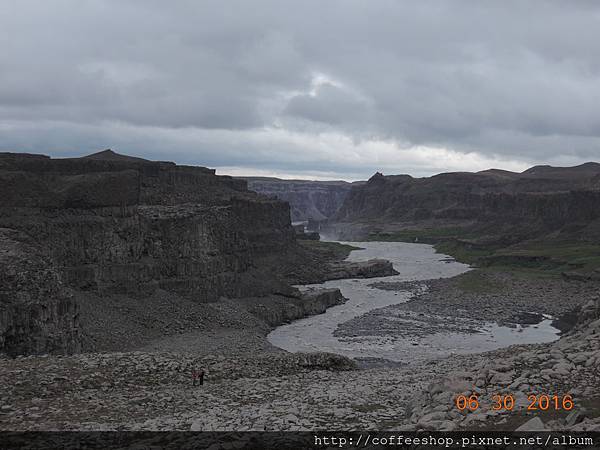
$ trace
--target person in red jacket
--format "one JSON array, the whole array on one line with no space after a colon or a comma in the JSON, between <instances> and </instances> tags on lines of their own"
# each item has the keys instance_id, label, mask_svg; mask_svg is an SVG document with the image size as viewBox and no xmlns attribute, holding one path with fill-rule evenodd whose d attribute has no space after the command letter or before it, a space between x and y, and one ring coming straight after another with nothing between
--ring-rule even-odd
<instances>
[{"instance_id":1,"label":"person in red jacket","mask_svg":"<svg viewBox=\"0 0 600 450\"><path fill-rule=\"evenodd\" d=\"M199 385L203 385L204 379L205 371L206 370L202 369L197 370L195 369L196 368L192 369L192 378L193 386Z\"/></svg>"}]
</instances>

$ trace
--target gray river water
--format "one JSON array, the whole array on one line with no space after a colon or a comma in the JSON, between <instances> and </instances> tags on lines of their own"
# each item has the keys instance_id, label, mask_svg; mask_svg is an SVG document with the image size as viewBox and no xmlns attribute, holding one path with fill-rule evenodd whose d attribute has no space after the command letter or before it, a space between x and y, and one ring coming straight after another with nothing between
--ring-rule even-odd
<instances>
[{"instance_id":1,"label":"gray river water","mask_svg":"<svg viewBox=\"0 0 600 450\"><path fill-rule=\"evenodd\" d=\"M334 280L316 285L300 286L302 290L317 288L339 288L348 301L344 304L332 307L322 314L295 321L277 328L268 335L269 343L291 352L327 351L355 358L377 358L400 362L439 358L453 354L476 353L518 344L548 342L558 339L558 330L551 326L551 320L547 319L533 326L510 328L490 322L479 325L478 333L463 333L439 331L422 337L376 336L363 336L359 339L339 338L333 335L338 325L372 310L408 301L412 294L408 291L393 291L374 288L368 285L378 281L410 281L452 277L468 271L469 267L435 251L431 245L394 242L345 242L364 249L351 251L348 261L363 261L375 258L390 260L400 275L379 278Z\"/></svg>"}]
</instances>

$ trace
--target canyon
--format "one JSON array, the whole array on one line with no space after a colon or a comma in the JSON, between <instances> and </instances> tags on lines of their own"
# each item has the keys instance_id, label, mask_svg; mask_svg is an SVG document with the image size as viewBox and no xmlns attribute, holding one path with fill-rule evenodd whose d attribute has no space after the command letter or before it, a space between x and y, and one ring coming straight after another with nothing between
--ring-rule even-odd
<instances>
[{"instance_id":1,"label":"canyon","mask_svg":"<svg viewBox=\"0 0 600 450\"><path fill-rule=\"evenodd\" d=\"M353 186L361 185L362 181L350 183L343 181L286 180L277 178L261 177L245 177L249 189L269 196L273 196L290 204L292 222L298 222L311 220L318 221L323 221L331 217L336 213Z\"/></svg>"},{"instance_id":2,"label":"canyon","mask_svg":"<svg viewBox=\"0 0 600 450\"><path fill-rule=\"evenodd\" d=\"M597 269L600 165L591 163L572 168L535 167L520 174L493 170L476 173L449 173L427 178L374 175L368 182L351 184L270 180L262 188L243 179L216 175L215 170L131 157L108 150L80 158L54 159L41 155L0 153L0 291L0 378L8 388L1 394L2 430L310 430L320 428L387 430L463 430L475 427L512 430L530 423L530 413L457 412L452 403L456 394L490 396L495 392L513 392L521 410L529 391L572 392L577 414L540 415L544 429L600 430L597 387L600 360ZM513 336L535 336L543 321L554 323L551 339L506 347L491 342L486 328L509 328ZM310 336L293 335L309 349L290 354L266 337L330 318L330 327L315 326ZM324 232L369 242L325 242L298 239L292 218L318 221ZM447 336L460 334L486 343L480 349L460 348ZM188 374L199 367L207 368L206 385L196 389ZM311 339L327 331L340 347L317 346ZM356 357L357 352L379 342L383 350ZM504 261L501 270L489 263L495 258ZM443 339L445 348L424 348ZM445 255L422 243L434 243ZM410 241L392 246L388 241Z\"/></svg>"}]
</instances>

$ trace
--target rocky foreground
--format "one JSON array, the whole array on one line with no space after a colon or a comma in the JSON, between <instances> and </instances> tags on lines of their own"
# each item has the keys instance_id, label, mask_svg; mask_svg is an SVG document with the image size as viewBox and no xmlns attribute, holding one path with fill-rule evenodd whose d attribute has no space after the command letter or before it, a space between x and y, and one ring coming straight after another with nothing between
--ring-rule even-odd
<instances>
[{"instance_id":1,"label":"rocky foreground","mask_svg":"<svg viewBox=\"0 0 600 450\"><path fill-rule=\"evenodd\" d=\"M521 426L537 429L600 430L600 396L597 391L600 381L600 302L597 297L588 301L579 311L575 328L554 343L513 347L478 355L453 356L442 360L384 368L359 369L350 359L330 354L290 354L267 350L256 331L256 347L244 334L189 334L161 341L145 351L118 353L94 353L69 356L40 356L1 360L0 381L5 388L0 395L0 428L6 430L311 430L315 429L444 430L487 428L513 430ZM572 395L574 410L526 411L529 394ZM494 394L512 395L516 401L513 411L492 411ZM455 406L455 397L478 395L480 407L473 411L459 411ZM191 370L203 367L207 372L204 386L192 386ZM217 355L201 345L201 341L222 342ZM232 350L246 340L243 355Z\"/></svg>"},{"instance_id":2,"label":"rocky foreground","mask_svg":"<svg viewBox=\"0 0 600 450\"><path fill-rule=\"evenodd\" d=\"M534 395L560 396L559 409L552 403L548 409L538 403L536 410L528 411L529 415L541 417L546 423L535 420L536 427L540 429L566 429L582 431L600 431L600 394L597 389L600 384L600 302L597 298L584 305L580 312L578 324L574 330L552 344L520 346L515 346L485 354L480 358L471 359L459 369L446 374L442 381L429 385L416 402L411 421L415 426L430 429L471 429L477 426L514 429L519 422L519 418L532 402L528 397ZM481 407L471 414L467 411L460 413L452 407L454 397L461 394L469 397L475 393L481 400ZM492 410L493 398L496 394L514 396L514 411ZM565 395L572 395L574 406L571 410L561 402ZM526 429L530 431L538 431L534 428Z\"/></svg>"}]
</instances>

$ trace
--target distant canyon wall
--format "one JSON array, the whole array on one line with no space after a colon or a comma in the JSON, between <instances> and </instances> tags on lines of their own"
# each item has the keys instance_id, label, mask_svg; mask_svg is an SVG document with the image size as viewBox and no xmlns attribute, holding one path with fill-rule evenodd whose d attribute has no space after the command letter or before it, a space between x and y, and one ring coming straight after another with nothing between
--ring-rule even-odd
<instances>
[{"instance_id":1,"label":"distant canyon wall","mask_svg":"<svg viewBox=\"0 0 600 450\"><path fill-rule=\"evenodd\" d=\"M536 167L520 173L493 170L475 173L448 173L425 178L414 178L407 175L387 176L376 174L366 184L354 187L347 196L343 204L332 218L331 222L372 225L381 224L399 224L406 228L455 226L498 233L519 230L525 234L560 229L564 227L583 227L600 218L600 164L590 163L571 168Z\"/></svg>"},{"instance_id":2,"label":"distant canyon wall","mask_svg":"<svg viewBox=\"0 0 600 450\"><path fill-rule=\"evenodd\" d=\"M248 188L259 193L275 197L290 204L292 221L306 221L310 219L321 221L333 216L342 204L353 185L361 184L361 182L350 183L342 181L324 181L290 180L262 177L247 177Z\"/></svg>"}]
</instances>

